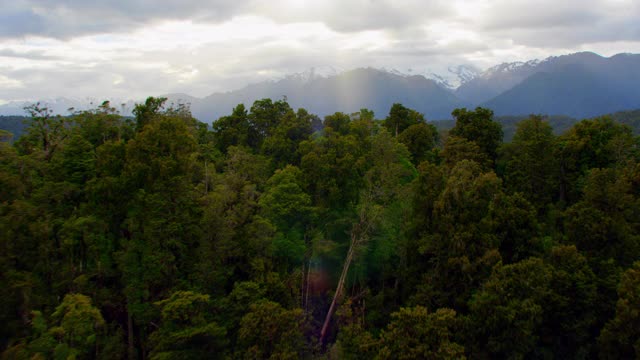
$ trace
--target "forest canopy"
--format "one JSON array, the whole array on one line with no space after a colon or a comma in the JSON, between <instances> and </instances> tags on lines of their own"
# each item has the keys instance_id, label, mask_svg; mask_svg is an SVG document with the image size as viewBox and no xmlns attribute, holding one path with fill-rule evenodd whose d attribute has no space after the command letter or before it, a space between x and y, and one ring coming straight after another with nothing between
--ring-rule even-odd
<instances>
[{"instance_id":1,"label":"forest canopy","mask_svg":"<svg viewBox=\"0 0 640 360\"><path fill-rule=\"evenodd\" d=\"M149 98L135 107L133 118L120 115L109 103L63 118L34 103L23 135L0 143L0 277L2 281L0 347L3 359L62 358L88 359L337 358L357 359L640 358L640 140L630 127L607 116L576 122L558 134L547 119L536 115L510 123L515 129L509 142L503 142L505 131L489 108L455 109L451 129L443 132L416 111L395 103L381 119L367 108L351 114L336 113L321 119L303 109L292 109L285 100L261 99L248 108L241 104L210 126L193 118L187 105L167 105L165 98ZM618 115L633 123L634 113Z\"/></svg>"}]
</instances>

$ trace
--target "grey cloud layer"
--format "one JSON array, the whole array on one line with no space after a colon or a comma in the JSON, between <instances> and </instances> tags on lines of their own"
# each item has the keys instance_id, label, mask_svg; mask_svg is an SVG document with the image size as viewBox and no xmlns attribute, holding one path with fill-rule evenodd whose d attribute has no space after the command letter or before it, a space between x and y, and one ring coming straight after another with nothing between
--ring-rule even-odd
<instances>
[{"instance_id":1,"label":"grey cloud layer","mask_svg":"<svg viewBox=\"0 0 640 360\"><path fill-rule=\"evenodd\" d=\"M299 5L294 5L286 1L232 0L168 0L160 1L138 0L93 1L79 0L18 0L0 10L0 37L8 38L34 35L64 39L89 34L130 31L136 28L152 23L165 20L189 20L197 22L213 23L222 22L235 16L248 15L256 15L268 17L281 23L304 22L321 22L338 32L348 32L390 28L394 29L406 27L421 22L425 19L453 14L446 1L436 0L427 2L410 0L404 2L381 0L329 1L303 2Z\"/></svg>"},{"instance_id":2,"label":"grey cloud layer","mask_svg":"<svg viewBox=\"0 0 640 360\"><path fill-rule=\"evenodd\" d=\"M0 9L0 38L13 38L34 35L64 39L90 34L118 32L129 32L143 26L166 20L188 20L204 23L220 23L242 15L256 15L270 18L281 23L304 22L320 22L337 32L353 32L379 29L395 31L443 20L463 25L479 33L511 39L516 43L538 46L541 41L551 41L564 45L576 42L587 43L593 41L640 40L640 0L541 0L537 1L519 0L468 1L460 3L458 9L469 4L479 5L478 13L463 17L458 16L454 2L442 0L422 1L413 0L399 1L381 0L315 1L203 0L166 0L162 1L136 0L89 1L83 0L15 0Z\"/></svg>"},{"instance_id":3,"label":"grey cloud layer","mask_svg":"<svg viewBox=\"0 0 640 360\"><path fill-rule=\"evenodd\" d=\"M165 20L177 20L192 19L198 21L220 22L240 13L247 3L242 1L210 0L206 1L186 0L166 0L162 1L136 0L91 1L81 0L18 0L0 10L0 36L4 38L34 35L57 38L68 38L90 34L128 31L155 22Z\"/></svg>"},{"instance_id":4,"label":"grey cloud layer","mask_svg":"<svg viewBox=\"0 0 640 360\"><path fill-rule=\"evenodd\" d=\"M0 9L0 100L62 96L108 96L135 97L151 95L150 90L162 93L185 92L200 96L216 91L235 89L244 85L317 66L328 65L346 69L367 66L429 71L449 65L468 64L484 67L504 61L523 60L582 50L607 50L607 45L624 42L634 46L626 51L640 52L640 0L406 0L326 0L322 1L288 0L261 1L257 0L5 0ZM242 16L256 16L273 20L265 26L305 23L313 28L292 41L289 37L297 31L294 25L282 31L260 33L260 28L251 31L257 35L230 39L223 37L207 38L206 29L225 26L203 26L205 40L188 47L181 43L192 34L173 34L171 40L153 32L153 26L169 20L189 20L196 24L231 24ZM371 40L351 41L360 37L368 39L367 30L374 30ZM96 34L107 34L103 36L79 38ZM152 40L155 45L150 47L146 40Z\"/></svg>"},{"instance_id":5,"label":"grey cloud layer","mask_svg":"<svg viewBox=\"0 0 640 360\"><path fill-rule=\"evenodd\" d=\"M568 0L564 1L550 0L493 0L485 9L482 16L478 17L472 24L474 31L491 36L511 39L514 43L527 46L544 47L572 47L597 42L640 41L640 1L634 0Z\"/></svg>"}]
</instances>

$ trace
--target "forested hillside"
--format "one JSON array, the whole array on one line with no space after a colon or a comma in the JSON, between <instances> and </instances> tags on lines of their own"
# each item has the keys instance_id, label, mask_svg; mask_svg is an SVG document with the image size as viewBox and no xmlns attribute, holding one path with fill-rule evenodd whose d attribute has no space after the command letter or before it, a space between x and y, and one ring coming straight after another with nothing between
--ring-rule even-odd
<instances>
[{"instance_id":1,"label":"forested hillside","mask_svg":"<svg viewBox=\"0 0 640 360\"><path fill-rule=\"evenodd\" d=\"M0 116L0 132L4 130L6 133L0 139L0 141L13 141L19 138L22 134L26 126L25 123L29 119L23 116Z\"/></svg>"},{"instance_id":2,"label":"forested hillside","mask_svg":"<svg viewBox=\"0 0 640 360\"><path fill-rule=\"evenodd\" d=\"M210 126L193 118L187 106L166 107L164 98L149 98L134 108L135 119L124 118L108 103L70 117L57 117L35 104L29 109L33 116L24 135L15 143L0 142L0 302L2 359L299 359L456 359L591 358L624 359L640 357L640 143L629 127L606 117L580 121L558 136L546 120L533 116L518 123L512 141L503 144L503 130L488 108L454 110L455 124L444 138L420 113L397 103L379 120L367 109L351 114L336 113L321 119L303 109L294 110L284 101L258 100L250 108L240 105Z\"/></svg>"}]
</instances>

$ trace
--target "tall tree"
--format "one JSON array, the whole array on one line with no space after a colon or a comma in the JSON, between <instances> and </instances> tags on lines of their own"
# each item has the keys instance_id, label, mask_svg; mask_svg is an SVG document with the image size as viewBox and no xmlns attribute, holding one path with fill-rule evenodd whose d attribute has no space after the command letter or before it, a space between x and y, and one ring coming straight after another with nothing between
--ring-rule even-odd
<instances>
[{"instance_id":1,"label":"tall tree","mask_svg":"<svg viewBox=\"0 0 640 360\"><path fill-rule=\"evenodd\" d=\"M58 115L52 115L53 111L45 106L42 106L39 102L25 107L25 111L29 114L30 118L29 125L24 136L17 143L18 147L25 153L32 153L37 150L42 152L45 160L50 160L55 152L62 143L68 134L68 120Z\"/></svg>"},{"instance_id":2,"label":"tall tree","mask_svg":"<svg viewBox=\"0 0 640 360\"><path fill-rule=\"evenodd\" d=\"M478 107L473 111L469 111L464 108L454 110L452 114L456 121L456 125L450 130L449 134L453 136L461 137L474 142L479 146L481 150L491 161L495 161L497 157L497 151L502 142L503 134L501 125L493 119L493 111L485 108Z\"/></svg>"},{"instance_id":3,"label":"tall tree","mask_svg":"<svg viewBox=\"0 0 640 360\"><path fill-rule=\"evenodd\" d=\"M424 115L414 110L405 107L399 103L394 103L391 108L389 114L383 123L389 132L397 136L409 127L420 123L424 123Z\"/></svg>"},{"instance_id":4,"label":"tall tree","mask_svg":"<svg viewBox=\"0 0 640 360\"><path fill-rule=\"evenodd\" d=\"M461 323L456 317L456 312L450 309L439 309L430 314L422 305L412 308L402 308L391 315L392 319L386 329L382 331L380 344L381 348L375 359L466 359L463 346L454 341L455 332L460 329Z\"/></svg>"},{"instance_id":5,"label":"tall tree","mask_svg":"<svg viewBox=\"0 0 640 360\"><path fill-rule=\"evenodd\" d=\"M503 153L505 164L504 175L506 187L513 191L521 192L524 197L535 205L538 210L555 200L559 177L559 165L557 156L556 141L552 128L549 123L540 116L533 116L519 123L512 142L504 147Z\"/></svg>"},{"instance_id":6,"label":"tall tree","mask_svg":"<svg viewBox=\"0 0 640 360\"><path fill-rule=\"evenodd\" d=\"M616 304L616 308L615 317L608 322L602 331L598 339L601 357L605 359L636 358L640 355L640 262L635 262L634 265L623 274L618 290L618 294L619 298Z\"/></svg>"}]
</instances>

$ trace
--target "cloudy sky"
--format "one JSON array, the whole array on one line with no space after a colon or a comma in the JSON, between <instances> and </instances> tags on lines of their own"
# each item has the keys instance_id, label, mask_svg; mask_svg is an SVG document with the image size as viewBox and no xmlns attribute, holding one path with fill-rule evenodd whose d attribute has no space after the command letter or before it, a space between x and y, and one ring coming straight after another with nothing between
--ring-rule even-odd
<instances>
[{"instance_id":1,"label":"cloudy sky","mask_svg":"<svg viewBox=\"0 0 640 360\"><path fill-rule=\"evenodd\" d=\"M138 99L151 95L181 92L202 97L214 92L237 89L251 82L276 78L313 67L333 67L344 69L367 66L393 68L406 72L446 72L447 66L465 64L483 68L503 62L520 61L581 51L592 51L608 57L620 52L640 53L640 0L338 0L269 0L1 0L0 13L0 104L15 100L32 100L58 97Z\"/></svg>"}]
</instances>

